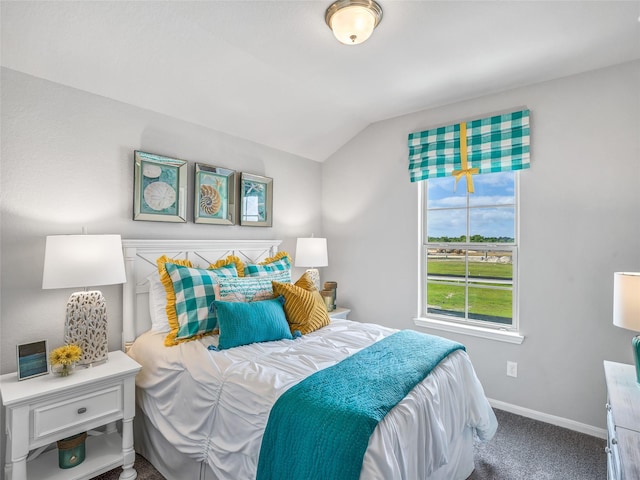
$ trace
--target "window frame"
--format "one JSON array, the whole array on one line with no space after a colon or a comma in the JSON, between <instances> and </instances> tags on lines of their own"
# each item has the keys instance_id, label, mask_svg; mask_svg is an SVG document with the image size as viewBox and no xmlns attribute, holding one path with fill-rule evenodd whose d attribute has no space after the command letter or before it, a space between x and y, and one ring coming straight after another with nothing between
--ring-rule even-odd
<instances>
[{"instance_id":1,"label":"window frame","mask_svg":"<svg viewBox=\"0 0 640 480\"><path fill-rule=\"evenodd\" d=\"M514 242L504 243L448 242L428 242L427 227L428 180L419 182L419 227L418 231L419 243L418 315L414 320L417 325L451 332L460 333L514 343L522 343L524 337L519 332L519 263L518 259L520 231L519 225L520 211L520 177L518 171L513 171L514 177ZM491 250L509 250L512 254L512 325L495 323L481 320L469 319L468 304L469 277L465 275L465 309L464 318L427 312L427 253L429 249L434 247L452 249L477 250L482 247ZM467 226L471 209L493 207L498 205L470 205L468 192L466 198L466 207L457 207L466 209Z\"/></svg>"}]
</instances>

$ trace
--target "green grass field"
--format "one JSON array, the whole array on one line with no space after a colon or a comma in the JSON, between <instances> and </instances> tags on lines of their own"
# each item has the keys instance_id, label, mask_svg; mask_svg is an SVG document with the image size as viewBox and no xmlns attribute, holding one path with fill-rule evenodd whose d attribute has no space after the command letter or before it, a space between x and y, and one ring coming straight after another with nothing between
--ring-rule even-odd
<instances>
[{"instance_id":1,"label":"green grass field","mask_svg":"<svg viewBox=\"0 0 640 480\"><path fill-rule=\"evenodd\" d=\"M435 283L431 281L427 281L427 302L430 307L451 312L457 312L463 315L465 306L465 290L463 282L457 283L456 277L464 278L465 272L465 262L458 259L438 260L429 259L428 264L428 275L453 276L451 283ZM468 290L469 296L469 315L501 323L511 323L512 311L512 289L479 288L470 286ZM469 273L471 277L502 279L512 279L512 264L502 263L469 262ZM497 286L497 284L483 284L487 286ZM508 285L500 285L504 288Z\"/></svg>"},{"instance_id":2,"label":"green grass field","mask_svg":"<svg viewBox=\"0 0 640 480\"><path fill-rule=\"evenodd\" d=\"M494 278L508 279L512 278L512 263L499 263L477 262L473 261L469 263L469 275L473 277ZM427 264L429 275L437 275L464 276L465 272L465 263L463 259L455 259L439 260L429 259Z\"/></svg>"}]
</instances>

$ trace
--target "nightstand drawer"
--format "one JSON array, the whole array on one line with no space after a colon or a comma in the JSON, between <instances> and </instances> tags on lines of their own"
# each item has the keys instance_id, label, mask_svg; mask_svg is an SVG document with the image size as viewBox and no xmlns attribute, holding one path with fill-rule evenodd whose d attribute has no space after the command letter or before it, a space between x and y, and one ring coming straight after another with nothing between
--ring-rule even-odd
<instances>
[{"instance_id":1,"label":"nightstand drawer","mask_svg":"<svg viewBox=\"0 0 640 480\"><path fill-rule=\"evenodd\" d=\"M77 425L93 422L97 420L120 414L123 410L122 401L123 397L122 384L78 396L63 398L56 402L35 405L33 409L33 441Z\"/></svg>"}]
</instances>

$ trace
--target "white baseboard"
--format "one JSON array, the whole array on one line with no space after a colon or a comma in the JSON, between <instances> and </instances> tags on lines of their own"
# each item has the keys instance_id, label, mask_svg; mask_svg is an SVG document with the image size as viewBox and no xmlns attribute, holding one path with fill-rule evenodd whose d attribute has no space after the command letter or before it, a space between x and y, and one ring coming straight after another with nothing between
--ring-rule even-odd
<instances>
[{"instance_id":1,"label":"white baseboard","mask_svg":"<svg viewBox=\"0 0 640 480\"><path fill-rule=\"evenodd\" d=\"M606 429L599 428L572 420L544 413L497 400L489 399L491 406L497 409L502 410L522 416L547 423L603 439L607 439L607 433Z\"/></svg>"}]
</instances>

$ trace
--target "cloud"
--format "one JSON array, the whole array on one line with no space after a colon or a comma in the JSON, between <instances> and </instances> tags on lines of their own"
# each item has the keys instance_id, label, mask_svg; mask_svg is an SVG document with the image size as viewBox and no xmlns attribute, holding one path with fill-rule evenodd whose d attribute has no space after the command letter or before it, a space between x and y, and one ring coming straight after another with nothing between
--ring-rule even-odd
<instances>
[{"instance_id":1,"label":"cloud","mask_svg":"<svg viewBox=\"0 0 640 480\"><path fill-rule=\"evenodd\" d=\"M488 174L484 174L476 176L474 176L474 180L477 179L485 185L497 187L502 186L508 186L513 185L515 176L515 172L508 171L506 172L496 172Z\"/></svg>"},{"instance_id":2,"label":"cloud","mask_svg":"<svg viewBox=\"0 0 640 480\"><path fill-rule=\"evenodd\" d=\"M497 208L475 208L470 210L470 235L481 235L487 237L513 237L515 230L515 213L513 208L503 207ZM457 237L466 233L466 209L442 210L431 211L427 213L427 222L428 236L437 237L445 236L452 237Z\"/></svg>"},{"instance_id":3,"label":"cloud","mask_svg":"<svg viewBox=\"0 0 640 480\"><path fill-rule=\"evenodd\" d=\"M470 206L474 207L483 206L488 206L507 205L514 204L514 197L506 195L490 195L478 196L472 195L470 198ZM449 196L429 201L429 208L456 208L454 207L466 208L466 198L459 196Z\"/></svg>"}]
</instances>

